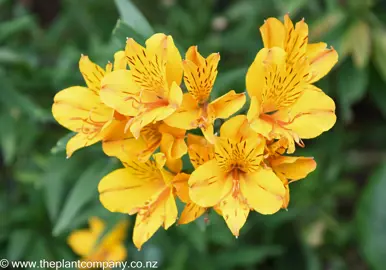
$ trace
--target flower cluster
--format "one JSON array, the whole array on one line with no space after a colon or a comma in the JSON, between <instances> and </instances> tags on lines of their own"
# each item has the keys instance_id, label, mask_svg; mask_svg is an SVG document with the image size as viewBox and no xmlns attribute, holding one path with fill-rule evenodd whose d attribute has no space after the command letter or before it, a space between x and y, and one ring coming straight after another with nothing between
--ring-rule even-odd
<instances>
[{"instance_id":1,"label":"flower cluster","mask_svg":"<svg viewBox=\"0 0 386 270\"><path fill-rule=\"evenodd\" d=\"M294 25L287 14L283 23L275 18L269 18L260 29L265 46L257 54L246 75L246 87L250 105L246 115L241 114L228 119L243 107L247 98L246 93L237 93L233 90L212 101L210 95L216 79L220 55L214 53L205 58L198 52L197 46L190 47L183 60L171 37L160 33L148 38L145 48L129 37L125 50L115 53L114 64L108 63L105 69L91 62L87 56L82 56L78 65L88 87L74 86L61 91L54 97L53 115L60 124L77 133L67 144L67 156L71 156L75 150L101 141L105 154L119 158L125 168L114 171L103 178L98 187L101 203L110 211L137 215L133 235L133 242L139 248L162 226L166 229L176 222L178 215L176 196L186 205L178 220L178 224L185 224L194 220L211 208L223 217L232 233L237 237L251 210L268 215L288 206L290 197L289 184L305 177L317 167L313 158L288 156L296 151L296 146L304 147L303 139L315 138L332 127L336 121L334 101L313 84L328 73L338 60L338 56L334 48L328 49L325 43L308 43L308 25L302 20ZM182 171L183 166L182 157L187 153L195 170L190 175ZM218 130L214 130L215 119L227 119ZM201 130L203 137L188 132L195 129ZM182 80L187 91L183 94Z\"/></svg>"}]
</instances>

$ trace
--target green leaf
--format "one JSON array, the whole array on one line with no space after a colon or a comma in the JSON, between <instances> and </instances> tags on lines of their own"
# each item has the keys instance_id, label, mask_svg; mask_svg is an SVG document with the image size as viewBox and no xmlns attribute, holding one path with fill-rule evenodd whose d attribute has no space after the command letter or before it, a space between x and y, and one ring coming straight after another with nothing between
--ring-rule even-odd
<instances>
[{"instance_id":1,"label":"green leaf","mask_svg":"<svg viewBox=\"0 0 386 270\"><path fill-rule=\"evenodd\" d=\"M154 31L147 20L137 7L129 0L115 0L116 5L118 9L121 19L129 26L144 37L150 37L153 33L154 35Z\"/></svg>"},{"instance_id":2,"label":"green leaf","mask_svg":"<svg viewBox=\"0 0 386 270\"><path fill-rule=\"evenodd\" d=\"M20 230L13 230L9 236L9 242L7 252L7 259L12 261L17 260L19 260L23 258L28 247L30 246L33 235L33 231L29 230L20 229Z\"/></svg>"},{"instance_id":3,"label":"green leaf","mask_svg":"<svg viewBox=\"0 0 386 270\"><path fill-rule=\"evenodd\" d=\"M352 41L354 45L352 48L353 58L355 66L359 68L363 68L363 67L367 66L370 57L371 49L371 30L367 23L363 22L364 21L359 21L355 26L353 33L353 37Z\"/></svg>"},{"instance_id":4,"label":"green leaf","mask_svg":"<svg viewBox=\"0 0 386 270\"><path fill-rule=\"evenodd\" d=\"M245 90L245 75L247 71L246 68L237 68L239 69L235 69L223 72L222 73L220 72L217 78L212 91L212 100L219 97L233 89L237 92L244 92ZM240 85L244 85L242 89L238 88Z\"/></svg>"},{"instance_id":5,"label":"green leaf","mask_svg":"<svg viewBox=\"0 0 386 270\"><path fill-rule=\"evenodd\" d=\"M143 44L145 43L146 37L143 36L137 32L130 26L124 22L120 19L119 18L114 29L113 30L112 35L116 43L123 48L125 47L127 37L135 39L138 43Z\"/></svg>"},{"instance_id":6,"label":"green leaf","mask_svg":"<svg viewBox=\"0 0 386 270\"><path fill-rule=\"evenodd\" d=\"M55 221L58 216L63 199L64 192L66 191L66 180L72 175L68 172L73 172L77 165L79 161L75 157L68 160L62 155L52 157L49 161L48 168L43 176L44 189L45 193L45 200L48 211L51 221Z\"/></svg>"},{"instance_id":7,"label":"green leaf","mask_svg":"<svg viewBox=\"0 0 386 270\"><path fill-rule=\"evenodd\" d=\"M51 153L53 154L57 154L58 153L66 150L66 146L68 142L76 133L74 132L70 132L58 140L55 146L51 149Z\"/></svg>"},{"instance_id":8,"label":"green leaf","mask_svg":"<svg viewBox=\"0 0 386 270\"><path fill-rule=\"evenodd\" d=\"M344 119L347 121L351 121L353 116L351 110L351 106L358 101L362 99L366 92L368 83L368 76L369 78L368 70L361 70L354 67L350 61L346 61L341 67L338 80L338 89L339 103L340 103Z\"/></svg>"},{"instance_id":9,"label":"green leaf","mask_svg":"<svg viewBox=\"0 0 386 270\"><path fill-rule=\"evenodd\" d=\"M373 55L373 59L374 63L382 77L385 82L386 80L386 60L385 62L386 56L386 31L381 29L377 29L373 31L372 30L373 45L374 43L373 49L374 51Z\"/></svg>"},{"instance_id":10,"label":"green leaf","mask_svg":"<svg viewBox=\"0 0 386 270\"><path fill-rule=\"evenodd\" d=\"M359 246L363 253L366 259L375 270L384 270L386 263L386 214L384 197L385 199L386 181L386 163L383 163L370 178L366 187L360 199L356 215L356 218L358 233Z\"/></svg>"},{"instance_id":11,"label":"green leaf","mask_svg":"<svg viewBox=\"0 0 386 270\"><path fill-rule=\"evenodd\" d=\"M346 17L346 13L342 10L338 9L334 9L334 11L322 16L310 26L310 39L314 41L315 40L321 40L323 36L324 36L328 33L331 32L345 21Z\"/></svg>"},{"instance_id":12,"label":"green leaf","mask_svg":"<svg viewBox=\"0 0 386 270\"><path fill-rule=\"evenodd\" d=\"M98 194L97 189L98 184L102 177L106 175L114 166L115 160L110 159L110 162L108 162L104 159L95 163L86 169L77 182L66 199L66 202L57 221L53 230L53 234L56 236L58 235L67 229L72 221L83 207L93 199L96 199Z\"/></svg>"}]
</instances>

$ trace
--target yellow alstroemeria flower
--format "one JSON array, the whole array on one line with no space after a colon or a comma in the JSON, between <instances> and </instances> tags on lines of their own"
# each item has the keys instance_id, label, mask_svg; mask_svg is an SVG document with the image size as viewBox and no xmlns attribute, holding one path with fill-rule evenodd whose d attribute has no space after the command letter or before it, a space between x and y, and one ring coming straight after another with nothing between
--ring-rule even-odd
<instances>
[{"instance_id":1,"label":"yellow alstroemeria flower","mask_svg":"<svg viewBox=\"0 0 386 270\"><path fill-rule=\"evenodd\" d=\"M334 101L321 90L312 84L327 74L339 59L335 49L326 49L326 43L308 44L308 26L303 20L297 23L295 28L287 15L284 26L278 19L270 18L261 28L265 48L258 53L246 76L247 91L251 97L251 106L247 116L252 128L269 139L285 137L289 140L288 153L293 153L295 149L294 141L302 146L302 138L306 139L313 138L330 129L336 122Z\"/></svg>"},{"instance_id":2,"label":"yellow alstroemeria flower","mask_svg":"<svg viewBox=\"0 0 386 270\"><path fill-rule=\"evenodd\" d=\"M183 96L180 85L182 78L182 62L181 57L175 45L171 36L167 36L163 34L155 34L146 41L146 49L140 45L131 38L127 40L125 52L130 70L121 70L115 71L109 74L103 79L102 84L101 98L105 104L113 108L123 115L134 117L130 123L130 130L135 138L138 138L143 127L164 119L171 115L181 104Z\"/></svg>"},{"instance_id":3,"label":"yellow alstroemeria flower","mask_svg":"<svg viewBox=\"0 0 386 270\"><path fill-rule=\"evenodd\" d=\"M193 202L202 207L211 207L215 206L221 213L230 229L235 236L238 236L240 230L245 223L250 210L250 208L262 214L272 214L276 212L281 208L285 194L285 190L284 185L271 169L262 167L261 164L264 158L265 140L260 136L244 136L247 134L235 131L235 127L243 124L245 118L239 117L234 117L223 124L220 130L220 136L216 141L214 146L215 158L206 162L195 170L192 174L189 180L189 195Z\"/></svg>"},{"instance_id":4,"label":"yellow alstroemeria flower","mask_svg":"<svg viewBox=\"0 0 386 270\"><path fill-rule=\"evenodd\" d=\"M173 114L164 120L168 125L187 130L191 129L200 128L207 139L214 144L213 127L213 122L218 118L224 119L229 117L241 108L244 104L246 99L245 94L236 94L233 90L211 102L209 102L210 95L218 72L217 67L221 56L217 53L210 54L206 59L197 51L197 46L191 46L186 53L186 58L183 62L184 76L184 81L189 93L184 94L181 107Z\"/></svg>"},{"instance_id":5,"label":"yellow alstroemeria flower","mask_svg":"<svg viewBox=\"0 0 386 270\"><path fill-rule=\"evenodd\" d=\"M182 173L176 175L164 169L166 158L164 154L160 153L154 155L154 160L149 160L144 163L133 161L125 162L125 168L116 170L103 178L99 184L98 188L100 195L100 200L106 209L112 212L117 212L126 213L131 215L137 213L133 236L133 242L138 249L162 226L167 229L176 222L178 213L175 198L186 185L189 175Z\"/></svg>"},{"instance_id":6,"label":"yellow alstroemeria flower","mask_svg":"<svg viewBox=\"0 0 386 270\"><path fill-rule=\"evenodd\" d=\"M71 233L68 238L68 243L74 252L80 256L85 261L103 262L104 261L122 261L126 259L127 253L124 243L127 233L128 225L128 221L122 221L115 226L111 232L110 232L100 240L99 239L104 231L105 225L101 219L97 217L91 217L89 220L90 229L85 229L77 230Z\"/></svg>"},{"instance_id":7,"label":"yellow alstroemeria flower","mask_svg":"<svg viewBox=\"0 0 386 270\"><path fill-rule=\"evenodd\" d=\"M82 55L79 64L79 68L88 87L76 86L67 88L57 93L54 98L54 103L52 107L52 114L58 123L77 134L69 140L66 146L67 157L70 157L76 150L93 144L102 140L107 133L111 132L111 123L116 122L115 117L122 118L113 109L106 106L100 99L100 85L101 81L106 74L110 73L113 67L111 63L107 64L105 71L99 66L92 62L88 57ZM115 53L114 70L121 70L125 69L126 65L124 61L124 51Z\"/></svg>"}]
</instances>

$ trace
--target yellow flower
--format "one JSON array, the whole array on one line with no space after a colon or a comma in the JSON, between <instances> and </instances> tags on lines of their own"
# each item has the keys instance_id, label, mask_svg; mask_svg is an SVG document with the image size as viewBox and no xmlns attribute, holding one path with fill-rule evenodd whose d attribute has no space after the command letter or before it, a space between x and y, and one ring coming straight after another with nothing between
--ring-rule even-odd
<instances>
[{"instance_id":1,"label":"yellow flower","mask_svg":"<svg viewBox=\"0 0 386 270\"><path fill-rule=\"evenodd\" d=\"M89 220L90 229L83 229L72 232L68 238L68 243L69 245L75 253L82 257L82 260L87 261L101 262L104 261L122 261L126 259L127 253L124 245L124 241L126 237L128 225L128 221L123 221L116 225L115 228L100 240L100 238L105 228L104 222L98 217L91 217Z\"/></svg>"},{"instance_id":2,"label":"yellow flower","mask_svg":"<svg viewBox=\"0 0 386 270\"><path fill-rule=\"evenodd\" d=\"M189 175L182 173L176 175L164 169L166 158L164 154L160 153L154 155L154 160L149 160L144 163L133 161L129 161L124 164L125 168L116 170L103 178L99 184L98 188L100 195L100 201L108 211L126 213L131 215L137 213L133 236L133 242L139 250L143 244L162 226L166 229L176 222L178 213L175 201L175 195L180 193L188 179Z\"/></svg>"},{"instance_id":3,"label":"yellow flower","mask_svg":"<svg viewBox=\"0 0 386 270\"><path fill-rule=\"evenodd\" d=\"M69 140L66 147L67 153L67 157L70 157L74 152L80 148L88 146L97 142L103 139L106 133L110 133L113 128L111 124L117 121L115 115L122 120L118 113L101 102L100 97L100 85L101 81L105 75L111 72L113 64L109 63L106 67L106 71L94 63L86 56L81 56L79 63L79 68L86 82L87 87L75 86L67 88L57 93L54 98L54 103L52 107L52 112L54 117L58 123L72 131L78 133ZM121 61L125 58L123 50L115 54L115 59L114 70L120 70L125 69L126 64ZM128 120L123 117L123 120Z\"/></svg>"},{"instance_id":4,"label":"yellow flower","mask_svg":"<svg viewBox=\"0 0 386 270\"><path fill-rule=\"evenodd\" d=\"M184 76L184 81L189 93L184 94L181 107L173 114L164 120L168 125L187 130L191 129L200 128L207 139L214 144L213 127L213 122L218 118L228 118L237 111L244 105L246 99L244 94L236 94L233 90L213 101L209 103L210 96L217 74L217 66L221 56L217 53L213 53L205 59L197 50L197 46L191 46L186 53L186 58L183 62Z\"/></svg>"},{"instance_id":5,"label":"yellow flower","mask_svg":"<svg viewBox=\"0 0 386 270\"><path fill-rule=\"evenodd\" d=\"M269 18L261 28L265 48L258 53L246 76L247 91L251 97L251 105L247 116L252 128L269 139L285 137L289 142L288 153L293 153L295 149L294 141L302 146L301 138L313 138L330 129L336 122L334 101L312 84L327 74L339 59L335 49L326 49L326 43L308 44L308 26L303 20L297 23L295 29L287 14L284 25L275 18Z\"/></svg>"},{"instance_id":6,"label":"yellow flower","mask_svg":"<svg viewBox=\"0 0 386 270\"><path fill-rule=\"evenodd\" d=\"M181 57L175 45L171 36L167 36L163 34L155 34L146 41L146 49L132 39L128 39L125 51L126 56L130 70L120 70L112 72L105 77L102 82L102 86L101 97L104 103L113 108L124 115L133 117L130 127L130 130L135 138L138 138L143 127L147 125L164 119L172 114L181 104L183 95L180 86L182 78L182 62Z\"/></svg>"},{"instance_id":7,"label":"yellow flower","mask_svg":"<svg viewBox=\"0 0 386 270\"><path fill-rule=\"evenodd\" d=\"M220 132L221 137L217 139L214 146L215 158L208 161L198 167L192 174L189 180L189 194L192 201L202 207L209 207L216 206L221 213L230 229L235 236L239 236L239 231L245 223L250 210L251 209L263 214L272 214L276 212L281 208L285 194L285 189L281 181L271 169L262 167L263 155L265 147L265 140L260 136L248 136L248 134L243 132L239 132L239 128L245 123L245 116L237 116L229 120L222 125ZM196 158L202 158L200 155Z\"/></svg>"}]
</instances>

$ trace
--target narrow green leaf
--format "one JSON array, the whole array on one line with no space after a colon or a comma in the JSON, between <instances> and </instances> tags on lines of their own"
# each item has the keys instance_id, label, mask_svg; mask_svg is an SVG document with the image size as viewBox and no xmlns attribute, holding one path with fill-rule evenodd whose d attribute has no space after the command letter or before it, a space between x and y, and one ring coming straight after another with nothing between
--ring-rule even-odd
<instances>
[{"instance_id":1,"label":"narrow green leaf","mask_svg":"<svg viewBox=\"0 0 386 270\"><path fill-rule=\"evenodd\" d=\"M368 70L363 70L355 68L351 62L347 60L341 67L338 80L338 92L339 100L342 110L343 116L346 121L351 121L352 117L351 106L361 99L362 99L366 92L368 84Z\"/></svg>"},{"instance_id":2,"label":"narrow green leaf","mask_svg":"<svg viewBox=\"0 0 386 270\"><path fill-rule=\"evenodd\" d=\"M43 176L43 180L45 196L45 200L48 211L51 221L55 221L58 216L61 207L63 203L63 197L66 190L66 180L72 175L68 172L73 172L77 165L78 165L78 161L75 157L68 160L67 161L64 155L61 155L52 157L49 161L48 168Z\"/></svg>"},{"instance_id":3,"label":"narrow green leaf","mask_svg":"<svg viewBox=\"0 0 386 270\"><path fill-rule=\"evenodd\" d=\"M386 214L384 197L385 199L386 181L386 163L383 163L379 169L371 176L365 189L360 199L356 215L356 218L358 233L359 246L363 253L366 259L372 267L372 269L379 270L385 269L386 261Z\"/></svg>"},{"instance_id":4,"label":"narrow green leaf","mask_svg":"<svg viewBox=\"0 0 386 270\"><path fill-rule=\"evenodd\" d=\"M58 140L55 146L51 149L51 153L53 154L57 154L58 153L66 150L66 146L68 142L71 138L72 137L77 133L74 132L70 132Z\"/></svg>"},{"instance_id":5,"label":"narrow green leaf","mask_svg":"<svg viewBox=\"0 0 386 270\"><path fill-rule=\"evenodd\" d=\"M313 40L320 40L325 35L329 32L333 31L333 30L344 22L346 18L346 14L343 10L337 9L334 10L334 11L323 16L322 16L310 26L310 39Z\"/></svg>"},{"instance_id":6,"label":"narrow green leaf","mask_svg":"<svg viewBox=\"0 0 386 270\"><path fill-rule=\"evenodd\" d=\"M13 230L9 236L9 242L7 250L7 259L12 261L17 260L24 258L25 253L27 249L30 245L33 237L33 231L29 230L20 229L20 230Z\"/></svg>"},{"instance_id":7,"label":"narrow green leaf","mask_svg":"<svg viewBox=\"0 0 386 270\"><path fill-rule=\"evenodd\" d=\"M129 26L144 37L150 37L153 33L154 35L154 31L147 20L141 12L131 1L132 0L115 0L116 5L118 9L121 19Z\"/></svg>"},{"instance_id":8,"label":"narrow green leaf","mask_svg":"<svg viewBox=\"0 0 386 270\"><path fill-rule=\"evenodd\" d=\"M96 199L98 197L97 186L102 177L106 175L114 166L115 162L111 159L107 163L105 159L95 163L86 169L77 182L66 199L65 205L62 210L53 230L54 236L58 235L67 229L72 221L81 209L85 205L91 201L92 199Z\"/></svg>"},{"instance_id":9,"label":"narrow green leaf","mask_svg":"<svg viewBox=\"0 0 386 270\"><path fill-rule=\"evenodd\" d=\"M130 26L124 22L120 19L119 18L114 29L113 30L112 35L116 42L123 48L125 47L126 41L127 38L131 38L135 39L138 43L144 44L146 39L146 37L141 35L137 32Z\"/></svg>"},{"instance_id":10,"label":"narrow green leaf","mask_svg":"<svg viewBox=\"0 0 386 270\"><path fill-rule=\"evenodd\" d=\"M372 31L372 36L374 45L373 47L374 51L373 56L373 60L379 72L382 76L384 81L386 81L386 60L385 62L386 56L386 31L381 29L377 29Z\"/></svg>"},{"instance_id":11,"label":"narrow green leaf","mask_svg":"<svg viewBox=\"0 0 386 270\"><path fill-rule=\"evenodd\" d=\"M367 23L363 22L364 21L359 21L355 26L353 34L354 34L354 36L352 40L354 45L352 48L353 57L354 63L358 68L364 68L368 63L370 57L371 49L371 30Z\"/></svg>"}]
</instances>

